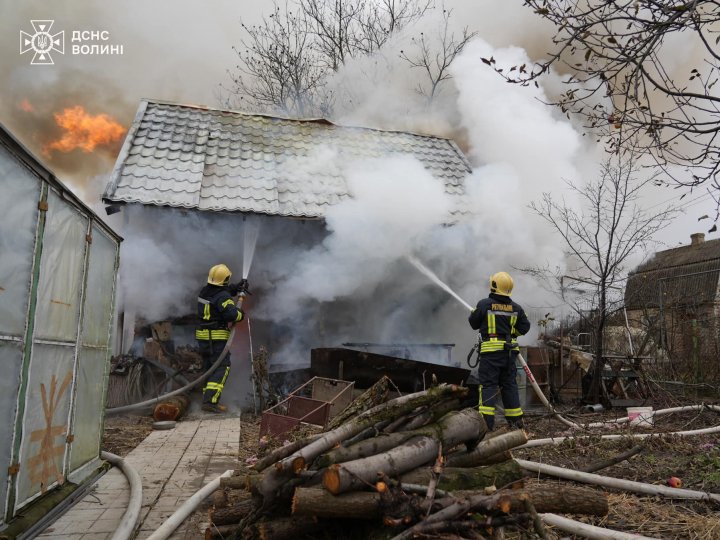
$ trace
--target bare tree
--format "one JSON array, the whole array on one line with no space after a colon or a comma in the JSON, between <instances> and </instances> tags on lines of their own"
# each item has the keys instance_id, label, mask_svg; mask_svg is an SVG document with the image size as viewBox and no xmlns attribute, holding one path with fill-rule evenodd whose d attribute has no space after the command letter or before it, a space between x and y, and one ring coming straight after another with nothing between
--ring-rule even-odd
<instances>
[{"instance_id":1,"label":"bare tree","mask_svg":"<svg viewBox=\"0 0 720 540\"><path fill-rule=\"evenodd\" d=\"M235 49L240 61L235 72L229 72L233 87L230 94L249 103L249 107L265 111L280 111L290 116L329 115L332 105L332 97L326 89L327 78L349 59L360 54L369 54L381 47L394 32L423 16L431 6L430 0L383 0L379 2L367 2L363 0L303 0L281 7L274 3L274 12L255 26L242 25L245 35L241 50Z\"/></svg>"},{"instance_id":2,"label":"bare tree","mask_svg":"<svg viewBox=\"0 0 720 540\"><path fill-rule=\"evenodd\" d=\"M565 112L577 114L590 129L606 135L610 147L614 149L636 139L643 141L641 150L650 154L671 178L672 184L693 187L704 184L718 201L720 158L720 98L714 88L720 76L720 2L713 0L584 0L524 0L525 5L556 26L558 32L553 39L554 49L546 60L533 66L494 67L510 82L527 85L552 68L566 75L567 91L553 102ZM686 171L678 175L673 165L679 166ZM687 57L692 51L697 51L692 59ZM496 64L493 59L485 59L486 63Z\"/></svg>"},{"instance_id":3,"label":"bare tree","mask_svg":"<svg viewBox=\"0 0 720 540\"><path fill-rule=\"evenodd\" d=\"M644 188L656 180L656 176L637 178L638 168L632 157L613 156L602 164L599 177L582 186L567 181L568 188L580 202L577 208L563 199L558 200L549 193L545 193L540 201L531 204L530 208L550 225L562 237L570 259L576 264L574 280L590 286L592 298L591 320L594 336L594 369L590 395L596 402L600 397L600 384L604 363L603 336L607 320L622 300L621 295L613 295L613 290L621 290L626 277L626 263L631 256L645 251L652 242L657 232L669 225L676 212L671 206L658 210L644 209L637 204Z\"/></svg>"},{"instance_id":4,"label":"bare tree","mask_svg":"<svg viewBox=\"0 0 720 540\"><path fill-rule=\"evenodd\" d=\"M235 105L238 99L248 103L248 108L271 112L279 111L290 116L330 115L334 98L327 89L327 79L351 58L375 53L397 32L424 16L433 7L432 0L292 0L283 7L275 3L273 12L257 26L241 25L245 35L240 49L235 49L239 59L236 70L229 73L232 84L229 92L236 99L226 100L229 105Z\"/></svg>"},{"instance_id":5,"label":"bare tree","mask_svg":"<svg viewBox=\"0 0 720 540\"><path fill-rule=\"evenodd\" d=\"M233 84L232 95L249 104L248 108L263 111L278 110L288 115L303 117L329 108L330 97L324 90L325 71L322 65L322 59L314 50L304 13L293 12L286 7L283 11L276 4L273 13L256 26L241 25L246 35L242 43L242 49L233 48L241 61L237 66L237 72L228 72Z\"/></svg>"},{"instance_id":6,"label":"bare tree","mask_svg":"<svg viewBox=\"0 0 720 540\"><path fill-rule=\"evenodd\" d=\"M412 38L413 43L418 47L416 53L411 55L401 50L401 57L409 63L411 67L422 69L427 77L427 84L419 83L417 90L419 94L426 96L431 103L442 83L451 78L449 68L456 57L470 40L477 35L477 32L469 32L468 27L464 28L460 36L456 36L449 28L452 10L443 8L443 24L436 37L428 37L425 33L421 33L419 38Z\"/></svg>"}]
</instances>

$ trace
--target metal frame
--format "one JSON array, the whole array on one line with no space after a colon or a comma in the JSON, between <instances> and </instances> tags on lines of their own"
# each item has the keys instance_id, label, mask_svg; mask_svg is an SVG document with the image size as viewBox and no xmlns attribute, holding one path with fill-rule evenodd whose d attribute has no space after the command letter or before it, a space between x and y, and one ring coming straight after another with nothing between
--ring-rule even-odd
<instances>
[{"instance_id":1,"label":"metal frame","mask_svg":"<svg viewBox=\"0 0 720 540\"><path fill-rule=\"evenodd\" d=\"M284 400L263 412L261 417L260 436L269 435L278 436L303 423L325 427L330 418L342 411L351 402L355 382L319 377L313 377L309 381L292 391ZM341 387L338 393L324 391L330 387ZM311 391L311 397L299 395L309 387Z\"/></svg>"}]
</instances>

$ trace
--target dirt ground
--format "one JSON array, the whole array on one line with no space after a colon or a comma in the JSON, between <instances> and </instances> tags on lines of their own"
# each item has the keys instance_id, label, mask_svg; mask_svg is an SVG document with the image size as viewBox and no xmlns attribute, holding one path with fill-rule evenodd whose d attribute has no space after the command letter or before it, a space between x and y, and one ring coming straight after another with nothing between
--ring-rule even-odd
<instances>
[{"instance_id":1,"label":"dirt ground","mask_svg":"<svg viewBox=\"0 0 720 540\"><path fill-rule=\"evenodd\" d=\"M102 445L102 450L124 457L144 440L152 430L153 418L149 416L119 416L107 417L105 421Z\"/></svg>"},{"instance_id":2,"label":"dirt ground","mask_svg":"<svg viewBox=\"0 0 720 540\"><path fill-rule=\"evenodd\" d=\"M597 437L568 440L561 444L513 451L517 458L577 469L614 456L638 444L642 444L642 451L628 460L602 470L597 474L665 486L671 475L680 478L684 488L720 494L720 433L682 438L668 435L641 443L627 439L616 441L602 441ZM608 516L597 518L567 515L572 518L595 525L656 538L704 540L720 539L720 505L708 502L673 501L659 497L641 496L619 491L608 491L610 510ZM106 420L103 448L119 455L125 455L151 432L152 419L148 417L119 417ZM609 430L593 430L592 434L618 433L665 432L700 429L720 424L720 414L705 411L673 414L657 417L653 428L625 427ZM248 466L275 446L283 444L285 439L293 440L311 433L291 433L281 440L259 441L259 418L243 414L239 458L240 463ZM571 435L566 427L545 413L527 416L526 423L531 439ZM625 417L624 409L589 414L572 407L559 407L560 412L576 421L586 423ZM563 489L567 481L535 476L527 479L527 483L541 483ZM680 401L663 399L651 404L657 409L696 402L685 399ZM551 530L552 538L570 538L564 534L556 534ZM506 538L521 538L517 535L507 534Z\"/></svg>"},{"instance_id":3,"label":"dirt ground","mask_svg":"<svg viewBox=\"0 0 720 540\"><path fill-rule=\"evenodd\" d=\"M597 472L601 475L666 486L669 477L681 478L683 488L720 494L720 433L682 438L671 435L654 438L643 443L628 439L616 441L601 441L599 437L569 440L557 446L546 446L514 451L514 455L519 458L575 469L615 456L641 443L642 451L630 459ZM689 539L720 539L720 506L709 502L668 500L661 497L641 496L619 491L608 491L610 506L609 515L603 518L573 518L595 525L656 538ZM626 434L649 432L666 432L700 429L720 424L720 414L708 411L700 412L678 413L656 417L654 428L644 429L633 426L609 430L593 430L595 434L614 433ZM570 435L563 425L548 416L528 418L527 424L532 439ZM571 416L575 420L585 423L609 420L625 415L624 409L602 413ZM556 484L559 490L567 481L535 477L527 481ZM684 403L674 402L672 406L694 403L688 400ZM666 407L668 403L659 403L655 410Z\"/></svg>"}]
</instances>

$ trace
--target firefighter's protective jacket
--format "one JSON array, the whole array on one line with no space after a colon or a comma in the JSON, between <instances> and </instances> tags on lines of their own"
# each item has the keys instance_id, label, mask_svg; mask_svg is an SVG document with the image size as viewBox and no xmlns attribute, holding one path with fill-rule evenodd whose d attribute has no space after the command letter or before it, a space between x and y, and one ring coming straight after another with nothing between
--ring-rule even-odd
<instances>
[{"instance_id":1,"label":"firefighter's protective jacket","mask_svg":"<svg viewBox=\"0 0 720 540\"><path fill-rule=\"evenodd\" d=\"M196 330L196 339L200 341L227 341L229 337L228 323L241 321L243 317L243 311L238 309L226 287L207 284L200 292L198 298L198 316L201 322Z\"/></svg>"},{"instance_id":2,"label":"firefighter's protective jacket","mask_svg":"<svg viewBox=\"0 0 720 540\"><path fill-rule=\"evenodd\" d=\"M519 350L516 338L527 333L531 325L522 307L518 304L512 301L510 297L491 293L488 298L480 300L469 317L469 322L472 328L479 331L482 339L480 353L489 353L506 350Z\"/></svg>"}]
</instances>

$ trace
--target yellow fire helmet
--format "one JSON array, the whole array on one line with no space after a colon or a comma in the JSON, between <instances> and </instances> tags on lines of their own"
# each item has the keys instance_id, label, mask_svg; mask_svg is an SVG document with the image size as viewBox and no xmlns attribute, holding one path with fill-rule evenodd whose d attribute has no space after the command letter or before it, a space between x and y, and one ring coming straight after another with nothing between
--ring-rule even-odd
<instances>
[{"instance_id":1,"label":"yellow fire helmet","mask_svg":"<svg viewBox=\"0 0 720 540\"><path fill-rule=\"evenodd\" d=\"M497 272L490 277L490 292L493 293L506 296L510 296L512 292L514 284L512 277L506 272Z\"/></svg>"},{"instance_id":2,"label":"yellow fire helmet","mask_svg":"<svg viewBox=\"0 0 720 540\"><path fill-rule=\"evenodd\" d=\"M209 272L207 280L208 284L216 285L220 286L228 284L232 273L228 267L224 264L219 264L212 267Z\"/></svg>"}]
</instances>

